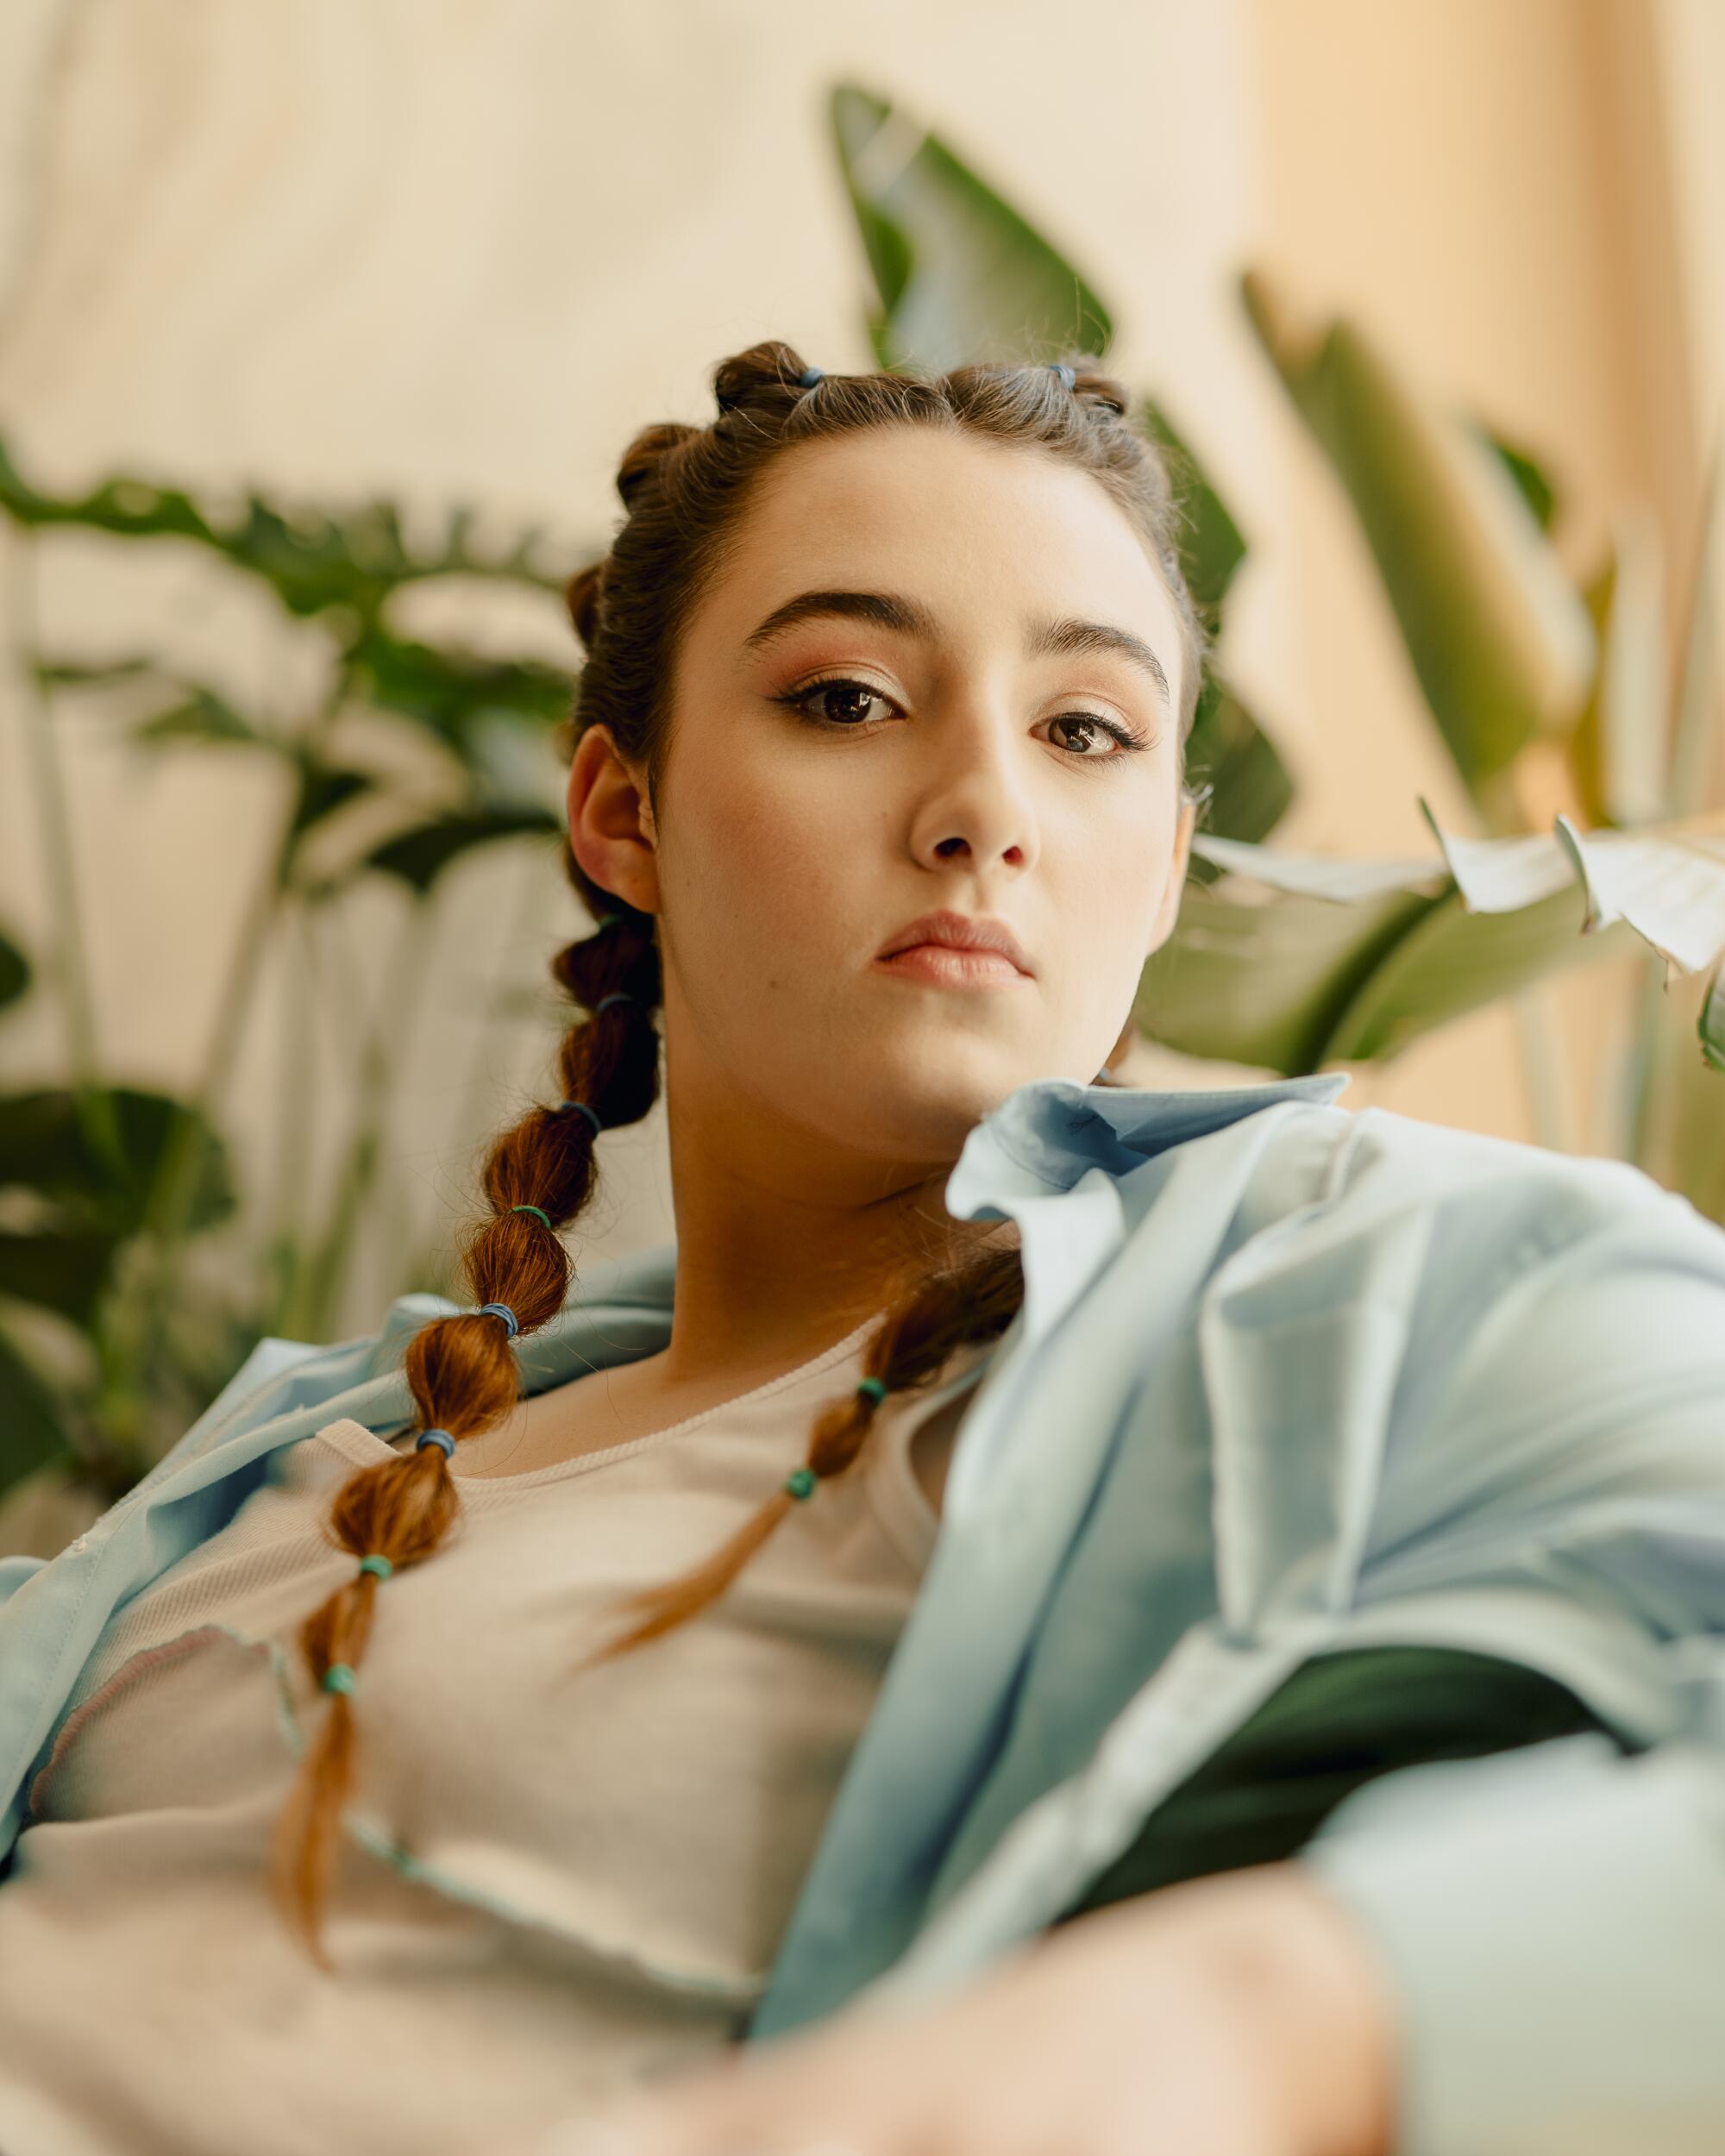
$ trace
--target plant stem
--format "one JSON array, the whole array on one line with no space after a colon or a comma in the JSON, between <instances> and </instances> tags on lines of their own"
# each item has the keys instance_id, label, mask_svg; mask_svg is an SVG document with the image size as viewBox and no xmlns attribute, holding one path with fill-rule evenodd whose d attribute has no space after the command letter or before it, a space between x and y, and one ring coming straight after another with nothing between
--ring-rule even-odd
<instances>
[{"instance_id":1,"label":"plant stem","mask_svg":"<svg viewBox=\"0 0 1725 2156\"><path fill-rule=\"evenodd\" d=\"M344 1284L356 1232L380 1166L383 1133L388 1124L392 1097L411 1034L413 1019L426 979L436 923L436 901L431 894L413 897L388 964L384 1009L367 1037L361 1058L354 1127L336 1181L331 1217L308 1274L302 1276L289 1318L296 1327L287 1337L320 1340L327 1337Z\"/></svg>"},{"instance_id":2,"label":"plant stem","mask_svg":"<svg viewBox=\"0 0 1725 2156\"><path fill-rule=\"evenodd\" d=\"M116 1413L129 1418L139 1413L139 1401L154 1384L167 1344L167 1322L196 1196L201 1141L231 1073L278 913L289 893L298 796L290 793L278 838L242 920L201 1074L183 1115L171 1127L145 1208L145 1226L155 1244L158 1261L154 1279L133 1303L129 1321L115 1313L114 1327L140 1383L131 1398L115 1401ZM342 666L306 730L306 745L313 751L331 726L348 692L348 672Z\"/></svg>"},{"instance_id":3,"label":"plant stem","mask_svg":"<svg viewBox=\"0 0 1725 2156\"><path fill-rule=\"evenodd\" d=\"M1539 982L1510 998L1517 1030L1527 1100L1532 1112L1535 1143L1551 1150L1567 1151L1570 1118L1561 1067L1552 1039L1556 1030L1547 994L1551 983Z\"/></svg>"},{"instance_id":4,"label":"plant stem","mask_svg":"<svg viewBox=\"0 0 1725 2156\"><path fill-rule=\"evenodd\" d=\"M280 1002L281 1031L276 1058L275 1174L268 1255L272 1290L264 1330L279 1334L280 1314L292 1292L304 1248L304 1200L310 1163L317 1039L312 1023L312 986L315 967L310 900L297 896L290 903L289 919L297 934L284 939Z\"/></svg>"},{"instance_id":5,"label":"plant stem","mask_svg":"<svg viewBox=\"0 0 1725 2156\"><path fill-rule=\"evenodd\" d=\"M52 705L34 669L38 630L35 542L15 529L16 573L13 579L13 643L24 716L23 727L38 830L41 835L55 971L65 1016L69 1081L80 1131L93 1160L108 1168L122 1188L130 1179L111 1094L101 1078L93 995L80 907L69 807Z\"/></svg>"},{"instance_id":6,"label":"plant stem","mask_svg":"<svg viewBox=\"0 0 1725 2156\"><path fill-rule=\"evenodd\" d=\"M1660 1138L1666 1091L1665 962L1659 953L1649 949L1645 954L1626 1079L1622 1150L1626 1160L1652 1174Z\"/></svg>"}]
</instances>

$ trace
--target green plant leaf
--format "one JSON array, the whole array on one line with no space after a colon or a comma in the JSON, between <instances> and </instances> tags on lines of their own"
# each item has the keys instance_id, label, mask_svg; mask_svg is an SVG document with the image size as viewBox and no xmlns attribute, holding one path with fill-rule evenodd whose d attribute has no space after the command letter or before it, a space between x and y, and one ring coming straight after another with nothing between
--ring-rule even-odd
<instances>
[{"instance_id":1,"label":"green plant leaf","mask_svg":"<svg viewBox=\"0 0 1725 2156\"><path fill-rule=\"evenodd\" d=\"M72 1457L52 1391L22 1352L3 1332L0 1331L0 1493L52 1463Z\"/></svg>"},{"instance_id":2,"label":"green plant leaf","mask_svg":"<svg viewBox=\"0 0 1725 2156\"><path fill-rule=\"evenodd\" d=\"M1704 1058L1713 1069L1725 1072L1725 961L1722 961L1711 977L1697 1021L1697 1032Z\"/></svg>"},{"instance_id":3,"label":"green plant leaf","mask_svg":"<svg viewBox=\"0 0 1725 2156\"><path fill-rule=\"evenodd\" d=\"M368 771L326 763L308 753L298 758L298 791L293 814L285 842L285 850L291 851L298 841L324 818L361 794L376 789L376 774Z\"/></svg>"},{"instance_id":4,"label":"green plant leaf","mask_svg":"<svg viewBox=\"0 0 1725 2156\"><path fill-rule=\"evenodd\" d=\"M376 706L414 719L460 755L471 761L471 735L477 720L505 716L546 734L568 714L575 682L574 673L534 661L511 661L442 649L394 635L374 623L355 639L348 654L353 693Z\"/></svg>"},{"instance_id":5,"label":"green plant leaf","mask_svg":"<svg viewBox=\"0 0 1725 2156\"><path fill-rule=\"evenodd\" d=\"M1113 334L1109 313L1093 287L1063 255L938 136L904 110L853 83L840 83L831 91L830 116L837 156L881 304L869 323L879 366L932 375L961 365L992 360L1052 359L1069 348L1105 353Z\"/></svg>"},{"instance_id":6,"label":"green plant leaf","mask_svg":"<svg viewBox=\"0 0 1725 2156\"><path fill-rule=\"evenodd\" d=\"M1173 934L1148 961L1134 998L1132 1020L1145 1037L1188 1056L1266 1068L1291 1075L1317 1070L1339 1018L1375 968L1431 907L1432 899L1396 888L1341 904L1289 893L1270 903L1250 904L1207 887L1188 885ZM1199 834L1194 839L1195 852L1211 843Z\"/></svg>"},{"instance_id":7,"label":"green plant leaf","mask_svg":"<svg viewBox=\"0 0 1725 2156\"><path fill-rule=\"evenodd\" d=\"M561 818L548 811L524 808L439 818L392 839L368 856L369 865L403 881L423 897L452 862L471 848L502 838L533 834L549 836L561 833Z\"/></svg>"},{"instance_id":8,"label":"green plant leaf","mask_svg":"<svg viewBox=\"0 0 1725 2156\"><path fill-rule=\"evenodd\" d=\"M22 999L28 990L32 976L30 963L22 950L3 936L0 936L0 1009Z\"/></svg>"},{"instance_id":9,"label":"green plant leaf","mask_svg":"<svg viewBox=\"0 0 1725 2156\"><path fill-rule=\"evenodd\" d=\"M0 510L27 530L68 523L134 538L174 537L205 547L235 568L267 584L287 612L301 619L336 612L357 630L376 617L392 592L410 581L448 575L499 579L560 593L568 572L538 561L539 528L521 531L490 552L476 551L468 542L474 513L461 505L452 511L440 548L417 552L405 541L397 505L379 498L339 515L316 505L280 505L251 490L237 514L205 511L188 492L133 474L113 475L87 494L54 496L24 479L3 441L0 439Z\"/></svg>"},{"instance_id":10,"label":"green plant leaf","mask_svg":"<svg viewBox=\"0 0 1725 2156\"><path fill-rule=\"evenodd\" d=\"M191 740L197 743L259 744L264 737L216 691L195 683L183 683L183 699L131 727L131 739L147 748Z\"/></svg>"},{"instance_id":11,"label":"green plant leaf","mask_svg":"<svg viewBox=\"0 0 1725 2156\"><path fill-rule=\"evenodd\" d=\"M1198 610L1211 636L1216 633L1226 591L1246 551L1245 542L1227 508L1196 456L1159 404L1147 397L1141 399L1145 432L1163 451L1184 529L1180 545L1182 570Z\"/></svg>"},{"instance_id":12,"label":"green plant leaf","mask_svg":"<svg viewBox=\"0 0 1725 2156\"><path fill-rule=\"evenodd\" d=\"M148 655L135 655L109 661L48 661L34 655L28 660L28 672L40 688L53 690L63 687L90 686L141 678L160 678L157 662Z\"/></svg>"},{"instance_id":13,"label":"green plant leaf","mask_svg":"<svg viewBox=\"0 0 1725 2156\"><path fill-rule=\"evenodd\" d=\"M98 1230L50 1229L29 1233L0 1230L0 1294L53 1310L80 1327L88 1328L108 1283L118 1238Z\"/></svg>"},{"instance_id":14,"label":"green plant leaf","mask_svg":"<svg viewBox=\"0 0 1725 2156\"><path fill-rule=\"evenodd\" d=\"M1559 505L1556 486L1543 465L1521 446L1512 442L1480 415L1470 414L1467 421L1501 459L1541 530L1550 533Z\"/></svg>"},{"instance_id":15,"label":"green plant leaf","mask_svg":"<svg viewBox=\"0 0 1725 2156\"><path fill-rule=\"evenodd\" d=\"M1595 675L1568 749L1578 799L1591 824L1622 827L1654 823L1664 814L1667 791L1667 707L1663 561L1658 525L1646 510L1622 512L1614 520L1607 562L1583 591L1595 625L1599 655Z\"/></svg>"},{"instance_id":16,"label":"green plant leaf","mask_svg":"<svg viewBox=\"0 0 1725 2156\"><path fill-rule=\"evenodd\" d=\"M1725 810L1712 814L1640 830L1582 832L1565 816L1556 818L1556 842L1568 855L1585 889L1587 906L1585 929L1590 935L1618 920L1626 921L1649 946L1688 973L1710 966L1725 950ZM1534 849L1554 843L1536 836L1521 859L1530 867L1538 860ZM1446 850L1452 855L1460 841L1445 840Z\"/></svg>"},{"instance_id":17,"label":"green plant leaf","mask_svg":"<svg viewBox=\"0 0 1725 2156\"><path fill-rule=\"evenodd\" d=\"M1251 842L1262 840L1281 819L1294 799L1294 783L1276 749L1215 668L1207 671L1187 748L1186 777L1191 786L1208 785L1212 791L1202 814L1203 829L1212 837ZM1193 873L1199 881L1210 881L1218 871L1214 865L1194 853Z\"/></svg>"},{"instance_id":18,"label":"green plant leaf","mask_svg":"<svg viewBox=\"0 0 1725 2156\"><path fill-rule=\"evenodd\" d=\"M1632 935L1690 971L1725 954L1725 816L1651 831L1579 833L1560 816L1553 833L1472 841L1444 832L1425 801L1420 803L1444 856L1441 861L1333 861L1195 834L1192 850L1243 881L1267 886L1279 896L1247 903L1235 891L1187 888L1175 931L1144 970L1132 1015L1145 1035L1183 1053L1302 1074L1331 1062L1388 1059L1433 1029L1527 987L1560 968L1633 950Z\"/></svg>"},{"instance_id":19,"label":"green plant leaf","mask_svg":"<svg viewBox=\"0 0 1725 2156\"><path fill-rule=\"evenodd\" d=\"M1462 779L1483 805L1521 749L1540 734L1565 736L1576 722L1593 675L1596 652L1592 622L1503 461L1472 427L1433 407L1408 385L1358 323L1339 317L1320 330L1299 321L1260 271L1246 271L1240 285L1247 316L1295 404L1339 475L1371 552L1427 702Z\"/></svg>"},{"instance_id":20,"label":"green plant leaf","mask_svg":"<svg viewBox=\"0 0 1725 2156\"><path fill-rule=\"evenodd\" d=\"M1509 913L1484 914L1470 911L1459 892L1452 891L1385 956L1338 1020L1324 1050L1325 1060L1369 1061L1392 1057L1423 1035L1523 989L1563 967L1619 955L1629 942L1626 930L1596 937L1582 937L1580 896L1571 887Z\"/></svg>"},{"instance_id":21,"label":"green plant leaf","mask_svg":"<svg viewBox=\"0 0 1725 2156\"><path fill-rule=\"evenodd\" d=\"M1684 1025L1679 1032L1672 1021L1677 1014L1660 1012L1668 1031L1660 1039L1670 1058L1662 1117L1663 1140L1656 1163L1662 1183L1688 1199L1704 1217L1725 1226L1725 961L1703 983L1693 1025Z\"/></svg>"},{"instance_id":22,"label":"green plant leaf","mask_svg":"<svg viewBox=\"0 0 1725 2156\"><path fill-rule=\"evenodd\" d=\"M110 1094L127 1179L120 1183L90 1151L71 1090L50 1088L0 1095L0 1186L32 1191L60 1210L51 1232L84 1235L111 1245L137 1231L157 1163L177 1128L192 1120L201 1154L190 1222L194 1230L211 1227L231 1214L235 1200L225 1150L213 1128L171 1096L120 1087Z\"/></svg>"}]
</instances>

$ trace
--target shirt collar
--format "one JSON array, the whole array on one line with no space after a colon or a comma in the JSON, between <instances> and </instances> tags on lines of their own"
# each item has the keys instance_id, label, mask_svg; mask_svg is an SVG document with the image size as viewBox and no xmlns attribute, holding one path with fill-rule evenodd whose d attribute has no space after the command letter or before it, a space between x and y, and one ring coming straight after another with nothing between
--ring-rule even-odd
<instances>
[{"instance_id":1,"label":"shirt collar","mask_svg":"<svg viewBox=\"0 0 1725 2156\"><path fill-rule=\"evenodd\" d=\"M1070 1188L1093 1168L1119 1178L1169 1148L1218 1130L1277 1101L1295 1099L1328 1106L1352 1081L1347 1072L1302 1075L1238 1087L1195 1090L1122 1087L1052 1078L1029 1081L1014 1091L972 1129L945 1188L945 1201L954 1218L973 1219L1003 1196L1032 1195Z\"/></svg>"},{"instance_id":2,"label":"shirt collar","mask_svg":"<svg viewBox=\"0 0 1725 2156\"><path fill-rule=\"evenodd\" d=\"M1098 1238L1073 1219L1051 1237L1046 1265L1031 1245L1048 1232L1049 1208L1025 1203L1069 1191L1094 1169L1116 1180L1157 1155L1286 1100L1331 1104L1352 1081L1348 1074L1328 1072L1218 1090L1132 1088L1051 1078L1027 1081L979 1120L969 1133L944 1190L953 1219L1016 1216L1022 1225L1026 1275L1051 1280L1036 1298L1046 1315L1078 1289L1088 1267L1076 1260ZM540 1391L581 1371L656 1352L669 1342L676 1263L675 1239L582 1269L563 1312L518 1345L526 1390ZM376 1366L380 1368L420 1324L461 1307L439 1296L417 1294L400 1298L392 1311Z\"/></svg>"}]
</instances>

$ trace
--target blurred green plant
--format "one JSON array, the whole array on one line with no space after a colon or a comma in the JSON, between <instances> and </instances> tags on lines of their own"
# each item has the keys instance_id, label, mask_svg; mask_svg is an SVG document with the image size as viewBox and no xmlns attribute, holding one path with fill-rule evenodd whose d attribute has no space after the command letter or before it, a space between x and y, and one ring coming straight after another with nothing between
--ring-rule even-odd
<instances>
[{"instance_id":1,"label":"blurred green plant","mask_svg":"<svg viewBox=\"0 0 1725 2156\"><path fill-rule=\"evenodd\" d=\"M65 1086L0 1095L0 1489L48 1476L100 1507L128 1488L219 1388L260 1334L327 1338L383 1153L403 1042L435 948L438 880L476 845L559 838L558 806L522 776L570 705L572 674L415 640L392 627L392 601L411 584L457 575L555 592L574 565L545 567L536 527L492 549L474 543L475 511L457 507L436 545L415 548L387 500L343 515L248 497L235 517L132 475L65 498L29 486L0 442L0 500L26 565L35 534L57 524L201 548L323 643L326 690L298 720L276 725L147 654L97 665L43 655L22 603L16 633L70 1064ZM1258 270L1239 279L1245 320L1357 517L1434 727L1479 818L1478 835L1447 834L1422 799L1437 850L1427 861L1333 860L1267 847L1295 791L1271 736L1213 655L1187 755L1205 811L1176 932L1145 969L1132 1014L1144 1036L1189 1055L1298 1074L1338 1061L1388 1060L1438 1026L1504 997L1515 1000L1534 1080L1544 1044L1526 991L1567 964L1628 948L1646 956L1646 996L1625 1059L1623 1154L1725 1219L1725 810L1705 798L1716 758L1720 664L1711 609L1725 534L1717 460L1710 473L1677 680L1666 694L1662 566L1649 517L1621 519L1607 557L1578 591L1551 546L1559 492L1531 452L1472 416L1433 409L1352 320L1303 323ZM285 778L281 833L242 924L206 1063L185 1100L123 1086L100 1068L54 720L61 699L120 687L143 710L128 723L140 749L267 756ZM922 373L986 357L1049 358L1076 344L1106 354L1113 324L1098 290L1036 227L910 114L854 84L838 84L830 103L836 156L876 293L865 325L876 365ZM185 1288L187 1246L234 1220L237 1192L218 1124L263 954L280 937L306 952L306 998L318 918L364 879L387 878L410 899L357 1060L348 1131L327 1219L306 1226L298 1211L311 1108L309 1073L279 1088L276 1219L223 1296ZM1186 577L1216 639L1246 542L1185 433L1154 395L1138 405L1176 481ZM371 765L339 749L338 718L358 708L394 728L418 758ZM1672 968L1709 977L1693 1028L1679 1035L1662 991ZM33 983L22 950L0 937L0 1025ZM77 1352L44 1354L32 1314ZM330 844L345 817L364 842ZM411 1258L400 1286L425 1284Z\"/></svg>"},{"instance_id":2,"label":"blurred green plant","mask_svg":"<svg viewBox=\"0 0 1725 2156\"><path fill-rule=\"evenodd\" d=\"M16 645L54 944L51 965L69 1040L67 1084L0 1093L0 1493L37 1474L104 1506L134 1483L266 1334L321 1340L338 1313L360 1222L380 1169L404 1040L436 946L439 879L472 849L503 839L554 844L562 832L550 738L572 700L572 672L414 639L392 626L392 603L408 586L457 576L559 594L569 570L543 566L536 526L487 549L474 542L474 511L457 507L434 545L410 545L395 505L380 499L345 516L250 495L226 518L185 491L122 475L81 496L53 496L28 483L0 442L0 506L14 525ZM141 753L242 754L271 761L281 774L282 820L238 934L205 1062L185 1100L124 1086L100 1069L58 736L69 699L122 693L127 735ZM290 723L271 722L148 653L88 664L38 651L29 611L36 534L73 526L129 541L190 542L270 595L295 631L319 640L323 688L310 709ZM326 1219L301 1219L306 1150L316 1111L307 1070L284 1074L278 1102L276 1217L257 1246L223 1266L223 1291L185 1277L189 1246L234 1219L238 1194L217 1124L267 950L281 946L300 1005L285 1032L304 1046L314 1035L312 1000L332 993L316 967L319 922L364 880L382 878L406 895L379 1010L344 983L340 1024L361 1029L353 1099L332 1104L349 1124ZM16 1006L31 987L33 968L16 943L0 939L0 1006ZM386 749L367 761L339 748L342 724L360 713Z\"/></svg>"},{"instance_id":3,"label":"blurred green plant","mask_svg":"<svg viewBox=\"0 0 1725 2156\"><path fill-rule=\"evenodd\" d=\"M1387 1061L1437 1027L1505 997L1514 999L1544 1143L1562 1143L1543 1078L1552 1050L1527 991L1563 967L1629 950L1646 960L1643 1006L1625 1051L1619 1150L1718 1221L1725 1215L1725 805L1705 795L1718 759L1722 684L1715 613L1725 530L1718 456L1709 467L1677 683L1666 695L1662 564L1650 516L1620 518L1607 557L1578 590L1551 543L1559 493L1535 457L1475 416L1433 407L1355 321L1304 322L1257 268L1238 285L1245 317L1294 410L1327 458L1360 527L1433 725L1479 819L1479 836L1448 835L1421 798L1439 850L1431 861L1332 860L1264 846L1293 797L1283 765L1214 653L1188 750L1189 779L1210 787L1176 931L1145 969L1132 1015L1142 1035L1185 1054L1302 1074L1339 1061ZM831 139L877 295L867 324L877 364L919 373L985 358L1051 359L1076 344L1107 355L1113 318L1095 283L913 114L848 82L831 95ZM1215 631L1245 544L1198 457L1156 397L1140 392L1146 432L1168 448L1187 523L1183 552L1195 592ZM1693 1025L1679 1032L1663 993L1672 969L1709 975Z\"/></svg>"}]
</instances>

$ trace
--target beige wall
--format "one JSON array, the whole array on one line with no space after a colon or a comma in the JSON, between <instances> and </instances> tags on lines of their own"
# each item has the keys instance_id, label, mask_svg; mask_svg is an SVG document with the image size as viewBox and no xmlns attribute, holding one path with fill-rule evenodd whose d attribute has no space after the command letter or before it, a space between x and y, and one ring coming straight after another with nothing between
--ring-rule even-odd
<instances>
[{"instance_id":1,"label":"beige wall","mask_svg":"<svg viewBox=\"0 0 1725 2156\"><path fill-rule=\"evenodd\" d=\"M1158 392L1212 464L1252 543L1226 654L1295 766L1304 793L1277 841L1352 853L1431 851L1414 797L1469 829L1339 497L1243 330L1232 294L1238 266L1260 256L1308 303L1356 309L1435 390L1474 402L1546 454L1575 497L1565 550L1580 567L1617 505L1646 498L1673 540L1692 514L1698 411L1690 345L1717 371L1721 297L1703 234L1721 229L1716 150L1692 80L1678 219L1663 107L1679 36L1719 57L1707 0L1664 12L1566 0L1225 0L1092 4L1077 27L1037 0L896 0L850 12L765 0L633 0L630 6L463 1L15 0L0 27L0 423L30 474L69 487L123 464L214 486L257 480L331 498L386 490L429 518L458 496L551 523L577 549L610 530L616 454L645 419L708 414L712 362L764 333L783 334L829 368L865 365L861 263L825 141L825 85L849 73L910 100L1074 251L1117 304L1119 372ZM110 1068L138 1081L184 1086L198 1067L278 802L267 774L235 761L139 768L95 717L61 728L77 811L80 880ZM467 1014L476 987L538 994L546 956L577 923L555 873L500 849L451 879L449 989L419 1034L391 1167L426 1223L461 1217L472 1141L547 1082L545 1033ZM316 693L306 651L197 561L70 539L41 548L40 609L49 644L116 654L154 642L283 715ZM1511 1015L1497 1010L1357 1078L1346 1100L1530 1136ZM612 1191L583 1228L588 1252L632 1248L670 1232L661 1129L608 1140ZM21 716L10 684L0 718L0 914L45 941L39 841L23 792ZM232 1122L263 1163L285 1061L279 1018L289 981L271 966L241 1056ZM1583 1051L1569 1141L1590 1148L1612 975L1596 968L1550 999ZM556 611L426 593L426 618L572 659ZM388 893L354 907L347 942L361 979L382 980L394 922ZM2 1044L11 1070L52 1071L61 1050L53 1006L42 997ZM388 1255L374 1250L348 1315L368 1328ZM1131 1074L1147 1084L1205 1075L1144 1050ZM332 1073L353 1049L340 1026L313 1050Z\"/></svg>"}]
</instances>

